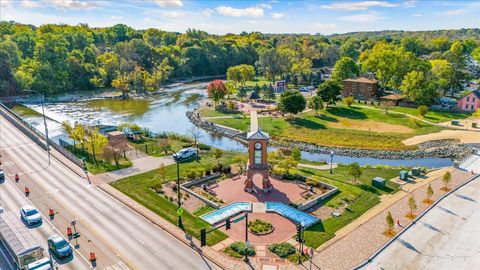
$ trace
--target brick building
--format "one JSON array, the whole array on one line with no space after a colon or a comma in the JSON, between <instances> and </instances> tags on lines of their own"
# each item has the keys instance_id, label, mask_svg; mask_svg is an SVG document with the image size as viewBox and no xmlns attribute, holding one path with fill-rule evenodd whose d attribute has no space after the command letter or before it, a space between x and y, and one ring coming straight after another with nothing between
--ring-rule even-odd
<instances>
[{"instance_id":1,"label":"brick building","mask_svg":"<svg viewBox=\"0 0 480 270\"><path fill-rule=\"evenodd\" d=\"M378 91L378 81L373 78L365 76L359 76L361 77L345 79L341 82L343 82L342 97L352 96L356 99L361 100L370 100L377 97Z\"/></svg>"}]
</instances>

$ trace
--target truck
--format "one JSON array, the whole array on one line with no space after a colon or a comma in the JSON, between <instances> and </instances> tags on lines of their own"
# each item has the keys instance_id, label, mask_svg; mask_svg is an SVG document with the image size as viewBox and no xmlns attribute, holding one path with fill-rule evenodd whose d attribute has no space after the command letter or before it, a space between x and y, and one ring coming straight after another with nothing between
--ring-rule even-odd
<instances>
[{"instance_id":1,"label":"truck","mask_svg":"<svg viewBox=\"0 0 480 270\"><path fill-rule=\"evenodd\" d=\"M30 232L21 221L17 215L11 211L6 211L0 214L0 240L5 247L7 252L10 256L18 269L25 270L48 270L53 268L49 258L44 257L44 250L41 245L39 245Z\"/></svg>"}]
</instances>

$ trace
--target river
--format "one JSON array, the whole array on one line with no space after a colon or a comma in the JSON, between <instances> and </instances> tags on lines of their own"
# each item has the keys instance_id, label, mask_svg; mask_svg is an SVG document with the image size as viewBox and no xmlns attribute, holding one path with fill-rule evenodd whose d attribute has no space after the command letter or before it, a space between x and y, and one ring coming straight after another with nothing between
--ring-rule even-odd
<instances>
[{"instance_id":1,"label":"river","mask_svg":"<svg viewBox=\"0 0 480 270\"><path fill-rule=\"evenodd\" d=\"M135 123L154 132L173 132L187 135L193 125L186 116L186 112L192 110L198 106L198 102L206 98L206 83L190 83L186 84L176 84L166 88L162 93L139 99L120 100L116 99L98 99L94 98L75 101L68 101L46 102L45 107L45 113L48 118L49 137L61 137L65 135L60 123L67 120L73 123L77 121L86 124L118 125L122 123ZM410 166L421 166L431 168L449 166L453 164L453 160L446 158L432 158L401 160L388 159L360 158L334 155L334 162L348 164L356 161L361 165L386 165L397 166L401 165ZM203 132L200 142L227 150L246 152L246 147L234 140L221 136ZM41 118L37 116L25 116L25 119L39 130L44 133L44 126ZM309 160L331 160L329 155L315 153L303 152L302 157ZM41 113L41 104L25 101L25 105Z\"/></svg>"}]
</instances>

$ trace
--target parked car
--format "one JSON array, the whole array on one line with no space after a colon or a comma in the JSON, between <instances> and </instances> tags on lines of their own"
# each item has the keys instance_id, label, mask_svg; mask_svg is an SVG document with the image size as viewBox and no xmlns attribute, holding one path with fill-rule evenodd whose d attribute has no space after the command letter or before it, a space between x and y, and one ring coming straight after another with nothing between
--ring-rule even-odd
<instances>
[{"instance_id":1,"label":"parked car","mask_svg":"<svg viewBox=\"0 0 480 270\"><path fill-rule=\"evenodd\" d=\"M48 247L51 252L58 257L62 258L71 256L73 254L71 246L69 244L64 238L57 234L54 234L48 238Z\"/></svg>"},{"instance_id":2,"label":"parked car","mask_svg":"<svg viewBox=\"0 0 480 270\"><path fill-rule=\"evenodd\" d=\"M183 149L178 152L174 155L173 156L174 160L179 161L189 159L197 156L197 149L192 147L184 149Z\"/></svg>"},{"instance_id":3,"label":"parked car","mask_svg":"<svg viewBox=\"0 0 480 270\"><path fill-rule=\"evenodd\" d=\"M5 174L3 170L1 168L0 171L0 183L4 181L5 179Z\"/></svg>"},{"instance_id":4,"label":"parked car","mask_svg":"<svg viewBox=\"0 0 480 270\"><path fill-rule=\"evenodd\" d=\"M29 225L32 225L43 222L42 221L42 217L39 211L34 207L30 205L24 205L20 210L20 214L22 219Z\"/></svg>"}]
</instances>

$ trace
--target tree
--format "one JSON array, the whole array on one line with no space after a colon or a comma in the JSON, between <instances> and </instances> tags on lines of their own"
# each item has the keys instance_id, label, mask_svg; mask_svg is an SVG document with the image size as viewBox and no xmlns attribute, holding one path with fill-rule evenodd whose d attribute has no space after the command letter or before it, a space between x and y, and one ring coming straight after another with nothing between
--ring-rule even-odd
<instances>
[{"instance_id":1,"label":"tree","mask_svg":"<svg viewBox=\"0 0 480 270\"><path fill-rule=\"evenodd\" d=\"M356 182L358 178L362 175L362 171L360 165L356 162L349 164L349 174L354 177L354 181Z\"/></svg>"},{"instance_id":2,"label":"tree","mask_svg":"<svg viewBox=\"0 0 480 270\"><path fill-rule=\"evenodd\" d=\"M162 163L164 162L160 163L159 168L159 172L162 177L162 181L165 182L166 167L164 163Z\"/></svg>"},{"instance_id":3,"label":"tree","mask_svg":"<svg viewBox=\"0 0 480 270\"><path fill-rule=\"evenodd\" d=\"M247 161L246 157L242 155L238 155L233 159L233 163L238 167L240 173L243 173L244 169L245 171Z\"/></svg>"},{"instance_id":4,"label":"tree","mask_svg":"<svg viewBox=\"0 0 480 270\"><path fill-rule=\"evenodd\" d=\"M194 139L194 144L196 148L197 152L197 159L198 161L199 153L199 139L203 137L202 130L196 126L192 126L188 131L189 135Z\"/></svg>"},{"instance_id":5,"label":"tree","mask_svg":"<svg viewBox=\"0 0 480 270\"><path fill-rule=\"evenodd\" d=\"M223 154L223 150L219 149L220 148L215 148L213 151L214 158L217 160L217 166L220 166L220 159L222 158Z\"/></svg>"},{"instance_id":6,"label":"tree","mask_svg":"<svg viewBox=\"0 0 480 270\"><path fill-rule=\"evenodd\" d=\"M438 96L438 92L436 91L434 83L421 71L412 71L407 73L401 84L400 88L406 96L420 105L431 105Z\"/></svg>"},{"instance_id":7,"label":"tree","mask_svg":"<svg viewBox=\"0 0 480 270\"><path fill-rule=\"evenodd\" d=\"M478 47L474 49L471 54L474 59L478 62L480 62L480 47Z\"/></svg>"},{"instance_id":8,"label":"tree","mask_svg":"<svg viewBox=\"0 0 480 270\"><path fill-rule=\"evenodd\" d=\"M318 115L318 111L323 109L324 107L322 98L319 96L313 96L309 101L309 108L315 110L315 114Z\"/></svg>"},{"instance_id":9,"label":"tree","mask_svg":"<svg viewBox=\"0 0 480 270\"><path fill-rule=\"evenodd\" d=\"M274 171L276 166L279 164L281 155L280 150L276 150L278 151L273 151L268 153L268 158L269 164L271 168L272 171Z\"/></svg>"},{"instance_id":10,"label":"tree","mask_svg":"<svg viewBox=\"0 0 480 270\"><path fill-rule=\"evenodd\" d=\"M130 91L131 87L130 88L131 79L129 75L124 73L122 74L118 73L117 76L118 77L113 80L112 81L112 86L117 90L121 91L122 95L122 99L127 99L128 97L128 92Z\"/></svg>"},{"instance_id":11,"label":"tree","mask_svg":"<svg viewBox=\"0 0 480 270\"><path fill-rule=\"evenodd\" d=\"M278 165L286 174L290 174L290 169L295 168L297 167L298 163L298 161L297 161L291 157L287 158L285 158L278 163Z\"/></svg>"},{"instance_id":12,"label":"tree","mask_svg":"<svg viewBox=\"0 0 480 270\"><path fill-rule=\"evenodd\" d=\"M276 76L285 71L290 70L291 64L288 54L284 52L282 53L278 50L274 48L269 49L265 49L259 52L259 57L256 65L260 71L264 73L266 77L270 79L272 83L276 81L275 80Z\"/></svg>"},{"instance_id":13,"label":"tree","mask_svg":"<svg viewBox=\"0 0 480 270\"><path fill-rule=\"evenodd\" d=\"M327 106L328 108L328 104L334 104L336 100L338 95L340 95L341 91L341 86L333 80L329 80L324 82L319 86L317 93L318 97L319 95L323 101L327 102Z\"/></svg>"},{"instance_id":14,"label":"tree","mask_svg":"<svg viewBox=\"0 0 480 270\"><path fill-rule=\"evenodd\" d=\"M240 98L240 99L243 103L243 99L247 96L247 92L245 88L244 87L240 87L237 93L237 97Z\"/></svg>"},{"instance_id":15,"label":"tree","mask_svg":"<svg viewBox=\"0 0 480 270\"><path fill-rule=\"evenodd\" d=\"M85 128L82 124L78 123L76 123L73 128L72 132L71 137L74 141L79 142L83 151L85 150L85 145L86 133Z\"/></svg>"},{"instance_id":16,"label":"tree","mask_svg":"<svg viewBox=\"0 0 480 270\"><path fill-rule=\"evenodd\" d=\"M429 109L428 106L422 105L418 107L419 114L422 116L423 116L427 113Z\"/></svg>"},{"instance_id":17,"label":"tree","mask_svg":"<svg viewBox=\"0 0 480 270\"><path fill-rule=\"evenodd\" d=\"M414 215L414 211L416 211L417 207L416 201L415 200L413 196L413 194L408 200L408 205L410 209L410 212L407 216L407 217L412 218L416 217Z\"/></svg>"},{"instance_id":18,"label":"tree","mask_svg":"<svg viewBox=\"0 0 480 270\"><path fill-rule=\"evenodd\" d=\"M288 113L297 114L305 109L306 105L306 100L304 96L297 90L285 90L281 95L280 99L279 110L284 113Z\"/></svg>"},{"instance_id":19,"label":"tree","mask_svg":"<svg viewBox=\"0 0 480 270\"><path fill-rule=\"evenodd\" d=\"M427 197L425 202L427 203L431 203L431 197L433 196L434 192L432 187L430 183L429 186L427 188L426 193L426 197Z\"/></svg>"},{"instance_id":20,"label":"tree","mask_svg":"<svg viewBox=\"0 0 480 270\"><path fill-rule=\"evenodd\" d=\"M449 171L445 172L445 173L442 178L442 182L444 183L444 187L442 188L444 191L448 191L449 190L448 185L450 183L451 179L451 175Z\"/></svg>"},{"instance_id":21,"label":"tree","mask_svg":"<svg viewBox=\"0 0 480 270\"><path fill-rule=\"evenodd\" d=\"M388 211L388 212L385 219L386 220L387 228L387 234L390 235L394 234L394 220L390 211Z\"/></svg>"},{"instance_id":22,"label":"tree","mask_svg":"<svg viewBox=\"0 0 480 270\"><path fill-rule=\"evenodd\" d=\"M107 143L107 137L99 132L99 129L96 127L91 127L87 129L86 133L87 137L86 139L90 146L90 148L92 152L93 159L95 163L97 162L96 157L96 156L104 147Z\"/></svg>"},{"instance_id":23,"label":"tree","mask_svg":"<svg viewBox=\"0 0 480 270\"><path fill-rule=\"evenodd\" d=\"M161 152L162 150L166 155L170 149L171 151L171 145L168 137L164 138L158 138L157 140L157 144L159 147Z\"/></svg>"},{"instance_id":24,"label":"tree","mask_svg":"<svg viewBox=\"0 0 480 270\"><path fill-rule=\"evenodd\" d=\"M223 99L227 93L227 89L224 83L220 80L213 80L213 81L209 83L208 88L207 86L208 97L214 101L215 105L215 107L217 106L217 102Z\"/></svg>"},{"instance_id":25,"label":"tree","mask_svg":"<svg viewBox=\"0 0 480 270\"><path fill-rule=\"evenodd\" d=\"M291 158L296 161L299 162L301 159L301 151L298 147L294 147L291 153Z\"/></svg>"},{"instance_id":26,"label":"tree","mask_svg":"<svg viewBox=\"0 0 480 270\"><path fill-rule=\"evenodd\" d=\"M117 168L121 167L119 163L120 159L124 153L124 151L128 149L128 147L127 143L123 141L119 142L109 141L104 147L103 152L103 156L106 160L110 161L112 159L114 160L117 167Z\"/></svg>"},{"instance_id":27,"label":"tree","mask_svg":"<svg viewBox=\"0 0 480 270\"><path fill-rule=\"evenodd\" d=\"M357 65L353 60L352 58L348 57L342 57L341 59L337 61L334 67L334 70L332 74L331 79L337 82L337 83L341 83L344 79L351 78L358 76L359 72L359 69Z\"/></svg>"},{"instance_id":28,"label":"tree","mask_svg":"<svg viewBox=\"0 0 480 270\"><path fill-rule=\"evenodd\" d=\"M454 87L455 81L455 71L452 65L448 61L444 60L430 60L429 62L432 67L432 74L433 78L437 83L438 87L443 90L448 90Z\"/></svg>"},{"instance_id":29,"label":"tree","mask_svg":"<svg viewBox=\"0 0 480 270\"><path fill-rule=\"evenodd\" d=\"M347 96L349 97L345 97L343 100L345 104L349 107L351 107L351 106L355 101L355 99L351 96Z\"/></svg>"}]
</instances>

